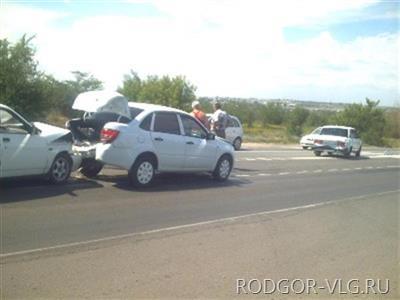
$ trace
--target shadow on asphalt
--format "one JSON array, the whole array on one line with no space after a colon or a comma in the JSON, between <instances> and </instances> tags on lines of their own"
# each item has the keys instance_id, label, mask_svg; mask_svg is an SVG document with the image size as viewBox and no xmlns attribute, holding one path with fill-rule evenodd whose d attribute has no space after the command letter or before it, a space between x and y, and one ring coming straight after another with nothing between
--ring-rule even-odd
<instances>
[{"instance_id":1,"label":"shadow on asphalt","mask_svg":"<svg viewBox=\"0 0 400 300\"><path fill-rule=\"evenodd\" d=\"M349 157L346 157L342 155L336 155L322 154L321 157L331 157L339 159L355 161L360 160L366 160L370 159L370 157L361 155L362 156L357 157L353 156L353 155Z\"/></svg>"},{"instance_id":2,"label":"shadow on asphalt","mask_svg":"<svg viewBox=\"0 0 400 300\"><path fill-rule=\"evenodd\" d=\"M0 204L5 203L34 200L41 199L63 195L69 195L73 198L78 196L75 191L83 189L102 188L103 185L94 180L84 179L70 178L68 182L63 185L53 185L44 179L38 178L18 178L16 179L4 179L0 180Z\"/></svg>"},{"instance_id":3,"label":"shadow on asphalt","mask_svg":"<svg viewBox=\"0 0 400 300\"><path fill-rule=\"evenodd\" d=\"M251 183L251 181L231 177L230 179L224 182L219 182L214 180L207 174L186 174L164 173L156 176L152 186L147 188L136 188L131 186L126 175L116 175L110 176L106 175L102 175L97 178L101 181L112 182L114 187L124 190L144 192L180 191L189 190L219 188L223 187L242 186Z\"/></svg>"}]
</instances>

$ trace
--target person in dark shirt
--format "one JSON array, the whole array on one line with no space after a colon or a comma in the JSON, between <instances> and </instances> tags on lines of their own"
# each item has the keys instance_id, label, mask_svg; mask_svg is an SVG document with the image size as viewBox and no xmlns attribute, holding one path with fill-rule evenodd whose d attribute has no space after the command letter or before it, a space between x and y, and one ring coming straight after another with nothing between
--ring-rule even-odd
<instances>
[{"instance_id":1,"label":"person in dark shirt","mask_svg":"<svg viewBox=\"0 0 400 300\"><path fill-rule=\"evenodd\" d=\"M66 126L71 132L76 143L77 142L81 142L85 140L92 141L100 141L100 133L102 129L106 123L111 122L129 123L131 120L127 117L116 113L110 112L96 112L94 113L87 113L81 118L72 119L67 122ZM85 134L83 129L92 129L90 134Z\"/></svg>"}]
</instances>

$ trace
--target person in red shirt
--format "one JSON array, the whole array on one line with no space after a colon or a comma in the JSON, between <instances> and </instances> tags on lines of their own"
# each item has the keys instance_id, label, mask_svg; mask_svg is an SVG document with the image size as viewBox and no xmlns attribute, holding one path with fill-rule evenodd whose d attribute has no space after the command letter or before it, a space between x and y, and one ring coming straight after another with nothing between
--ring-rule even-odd
<instances>
[{"instance_id":1,"label":"person in red shirt","mask_svg":"<svg viewBox=\"0 0 400 300\"><path fill-rule=\"evenodd\" d=\"M193 101L192 103L192 107L193 109L191 113L191 115L197 119L199 121L208 129L210 129L208 120L206 114L201 110L201 106L199 101Z\"/></svg>"}]
</instances>

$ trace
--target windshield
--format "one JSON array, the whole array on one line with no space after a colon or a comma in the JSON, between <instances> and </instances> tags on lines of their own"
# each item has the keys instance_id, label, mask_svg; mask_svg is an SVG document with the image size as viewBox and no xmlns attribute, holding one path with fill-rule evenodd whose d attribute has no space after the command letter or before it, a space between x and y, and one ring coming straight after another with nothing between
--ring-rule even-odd
<instances>
[{"instance_id":1,"label":"windshield","mask_svg":"<svg viewBox=\"0 0 400 300\"><path fill-rule=\"evenodd\" d=\"M347 137L348 133L347 135L348 130L347 129L339 128L323 128L320 134L323 135L331 135L336 136Z\"/></svg>"}]
</instances>

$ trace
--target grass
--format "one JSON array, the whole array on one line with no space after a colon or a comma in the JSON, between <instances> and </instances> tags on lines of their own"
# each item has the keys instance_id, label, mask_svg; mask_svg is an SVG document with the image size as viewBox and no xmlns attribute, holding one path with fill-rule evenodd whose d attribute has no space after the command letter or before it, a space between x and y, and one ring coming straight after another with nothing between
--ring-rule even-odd
<instances>
[{"instance_id":1,"label":"grass","mask_svg":"<svg viewBox=\"0 0 400 300\"><path fill-rule=\"evenodd\" d=\"M279 125L268 125L264 127L260 124L256 124L250 128L246 126L243 127L244 131L244 141L248 142L261 143L287 144L299 143L299 137L294 136L288 134L285 126Z\"/></svg>"}]
</instances>

